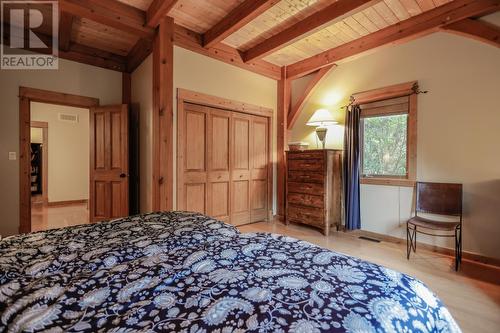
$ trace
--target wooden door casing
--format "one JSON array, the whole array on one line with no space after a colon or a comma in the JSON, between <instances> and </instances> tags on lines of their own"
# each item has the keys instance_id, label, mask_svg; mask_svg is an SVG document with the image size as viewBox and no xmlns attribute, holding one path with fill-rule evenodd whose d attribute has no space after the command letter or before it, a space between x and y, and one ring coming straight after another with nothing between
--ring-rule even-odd
<instances>
[{"instance_id":1,"label":"wooden door casing","mask_svg":"<svg viewBox=\"0 0 500 333\"><path fill-rule=\"evenodd\" d=\"M90 218L92 222L121 217L129 216L129 167L128 144L128 105L112 105L95 107L90 109L90 198Z\"/></svg>"}]
</instances>

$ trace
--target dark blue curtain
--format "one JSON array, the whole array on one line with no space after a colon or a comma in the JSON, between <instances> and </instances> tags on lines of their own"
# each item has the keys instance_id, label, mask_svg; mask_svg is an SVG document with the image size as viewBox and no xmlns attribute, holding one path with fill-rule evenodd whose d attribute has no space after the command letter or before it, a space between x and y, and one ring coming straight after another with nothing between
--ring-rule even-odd
<instances>
[{"instance_id":1,"label":"dark blue curtain","mask_svg":"<svg viewBox=\"0 0 500 333\"><path fill-rule=\"evenodd\" d=\"M346 230L353 230L361 228L360 213L360 186L359 181L360 165L360 116L361 110L358 105L353 105L346 113L344 144L343 175L344 189L344 213Z\"/></svg>"}]
</instances>

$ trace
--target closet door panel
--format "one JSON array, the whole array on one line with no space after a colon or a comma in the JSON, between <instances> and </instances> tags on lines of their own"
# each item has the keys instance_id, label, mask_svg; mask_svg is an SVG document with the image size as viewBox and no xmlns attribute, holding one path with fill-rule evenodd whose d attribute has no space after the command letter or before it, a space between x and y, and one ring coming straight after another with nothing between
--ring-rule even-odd
<instances>
[{"instance_id":1,"label":"closet door panel","mask_svg":"<svg viewBox=\"0 0 500 333\"><path fill-rule=\"evenodd\" d=\"M206 107L185 103L183 117L179 122L179 126L182 126L183 132L182 139L183 141L180 146L183 162L180 172L182 172L178 205L178 209L196 212L208 215L207 206L207 132L208 134L207 125L209 112Z\"/></svg>"},{"instance_id":2,"label":"closet door panel","mask_svg":"<svg viewBox=\"0 0 500 333\"><path fill-rule=\"evenodd\" d=\"M267 219L268 215L268 158L269 154L268 119L263 117L252 116L251 137L252 142L251 161L251 221L254 222L261 221Z\"/></svg>"},{"instance_id":3,"label":"closet door panel","mask_svg":"<svg viewBox=\"0 0 500 333\"><path fill-rule=\"evenodd\" d=\"M230 222L230 162L231 112L210 109L208 132L208 195L207 200L209 207L208 211L209 215L225 222Z\"/></svg>"},{"instance_id":4,"label":"closet door panel","mask_svg":"<svg viewBox=\"0 0 500 333\"><path fill-rule=\"evenodd\" d=\"M232 120L232 151L233 155L232 172L232 184L231 189L232 195L231 218L231 223L235 225L239 225L251 222L250 216L251 214L250 202L251 194L250 169L251 155L251 117L243 114L233 113Z\"/></svg>"}]
</instances>

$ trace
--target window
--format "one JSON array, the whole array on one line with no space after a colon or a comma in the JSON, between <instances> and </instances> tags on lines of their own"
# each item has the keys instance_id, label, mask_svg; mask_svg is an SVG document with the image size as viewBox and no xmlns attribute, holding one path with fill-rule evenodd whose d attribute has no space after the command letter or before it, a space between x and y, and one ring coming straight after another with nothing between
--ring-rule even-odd
<instances>
[{"instance_id":1,"label":"window","mask_svg":"<svg viewBox=\"0 0 500 333\"><path fill-rule=\"evenodd\" d=\"M361 164L361 183L370 184L408 186L413 186L416 175L416 97L414 93L415 83L413 82L354 95L361 108L360 140Z\"/></svg>"}]
</instances>

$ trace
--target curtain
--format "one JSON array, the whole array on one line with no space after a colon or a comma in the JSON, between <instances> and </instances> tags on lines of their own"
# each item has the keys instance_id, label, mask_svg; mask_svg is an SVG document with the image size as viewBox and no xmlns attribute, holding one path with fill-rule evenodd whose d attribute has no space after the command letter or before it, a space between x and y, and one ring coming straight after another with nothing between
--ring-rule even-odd
<instances>
[{"instance_id":1,"label":"curtain","mask_svg":"<svg viewBox=\"0 0 500 333\"><path fill-rule=\"evenodd\" d=\"M343 172L344 194L344 217L346 230L353 230L361 228L360 213L360 185L359 183L360 175L360 118L361 108L357 105L353 105L346 113L345 125L344 146Z\"/></svg>"}]
</instances>

